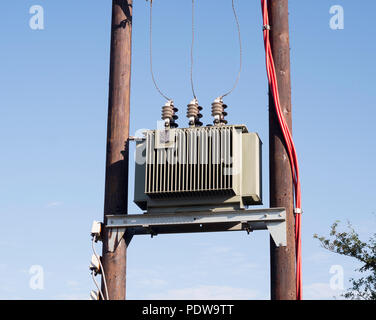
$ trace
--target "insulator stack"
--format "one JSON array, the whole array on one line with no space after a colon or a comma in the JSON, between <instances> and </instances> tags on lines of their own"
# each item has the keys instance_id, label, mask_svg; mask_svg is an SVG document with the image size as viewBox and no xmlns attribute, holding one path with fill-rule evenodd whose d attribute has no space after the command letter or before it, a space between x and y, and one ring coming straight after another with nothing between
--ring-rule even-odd
<instances>
[{"instance_id":1,"label":"insulator stack","mask_svg":"<svg viewBox=\"0 0 376 320\"><path fill-rule=\"evenodd\" d=\"M197 99L194 99L188 104L187 109L187 116L189 120L189 126L194 127L200 127L204 124L199 120L202 118L202 114L200 112L202 109L202 107L198 105L198 103Z\"/></svg>"},{"instance_id":2,"label":"insulator stack","mask_svg":"<svg viewBox=\"0 0 376 320\"><path fill-rule=\"evenodd\" d=\"M225 116L227 116L227 112L223 111L227 108L227 105L223 103L223 102L222 98L218 97L220 98L216 98L212 104L212 116L214 117L214 121L212 122L216 125L225 124L227 124L227 120L225 120Z\"/></svg>"},{"instance_id":3,"label":"insulator stack","mask_svg":"<svg viewBox=\"0 0 376 320\"><path fill-rule=\"evenodd\" d=\"M167 127L176 128L178 127L178 125L175 121L179 118L178 117L176 114L176 113L178 110L174 105L173 101L171 100L167 102L166 103L162 108L162 120L166 121L165 122L165 126Z\"/></svg>"}]
</instances>

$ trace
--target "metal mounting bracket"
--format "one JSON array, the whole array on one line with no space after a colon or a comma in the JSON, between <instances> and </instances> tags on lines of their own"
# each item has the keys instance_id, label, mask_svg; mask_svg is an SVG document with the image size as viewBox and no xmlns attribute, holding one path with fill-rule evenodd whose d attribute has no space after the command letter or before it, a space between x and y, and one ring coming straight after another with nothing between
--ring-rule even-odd
<instances>
[{"instance_id":1,"label":"metal mounting bracket","mask_svg":"<svg viewBox=\"0 0 376 320\"><path fill-rule=\"evenodd\" d=\"M131 241L133 237L133 233L131 228L125 228L121 227L123 228L111 228L108 239L108 251L110 252L114 252L122 237L124 237L127 247Z\"/></svg>"},{"instance_id":2,"label":"metal mounting bracket","mask_svg":"<svg viewBox=\"0 0 376 320\"><path fill-rule=\"evenodd\" d=\"M277 247L278 246L287 246L286 233L286 213L285 208L267 208L265 209L242 209L230 211L216 212L207 211L203 212L156 213L152 213L125 215L112 215L107 216L107 223L106 227L117 230L113 234L114 239L110 238L110 249L114 249L116 241L126 232L128 240L128 245L133 235L152 234L150 235L180 233L214 232L227 231L237 231L246 230L248 233L255 230L268 230Z\"/></svg>"}]
</instances>

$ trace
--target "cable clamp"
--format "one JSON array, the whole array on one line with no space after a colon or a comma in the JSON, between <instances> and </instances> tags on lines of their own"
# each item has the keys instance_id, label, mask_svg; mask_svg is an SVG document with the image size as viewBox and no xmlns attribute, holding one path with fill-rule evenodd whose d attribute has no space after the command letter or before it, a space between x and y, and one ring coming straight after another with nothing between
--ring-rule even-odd
<instances>
[{"instance_id":1,"label":"cable clamp","mask_svg":"<svg viewBox=\"0 0 376 320\"><path fill-rule=\"evenodd\" d=\"M271 30L271 26L269 25L264 25L263 27L263 31L267 30Z\"/></svg>"},{"instance_id":2,"label":"cable clamp","mask_svg":"<svg viewBox=\"0 0 376 320\"><path fill-rule=\"evenodd\" d=\"M302 214L303 212L304 211L300 208L295 208L294 211L295 214Z\"/></svg>"}]
</instances>

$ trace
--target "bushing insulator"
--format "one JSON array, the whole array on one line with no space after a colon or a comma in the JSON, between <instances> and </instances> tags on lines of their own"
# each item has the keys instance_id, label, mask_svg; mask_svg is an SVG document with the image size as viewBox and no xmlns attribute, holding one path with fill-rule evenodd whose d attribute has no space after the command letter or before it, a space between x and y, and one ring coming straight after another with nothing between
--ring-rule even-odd
<instances>
[{"instance_id":1,"label":"bushing insulator","mask_svg":"<svg viewBox=\"0 0 376 320\"><path fill-rule=\"evenodd\" d=\"M202 114L200 112L202 109L202 107L198 105L198 103L197 99L194 99L188 104L187 109L187 117L189 120L189 125L192 127L197 127L202 126L202 122L199 120L202 118Z\"/></svg>"},{"instance_id":2,"label":"bushing insulator","mask_svg":"<svg viewBox=\"0 0 376 320\"><path fill-rule=\"evenodd\" d=\"M162 108L162 120L166 121L165 122L166 127L170 127L174 128L178 127L178 124L174 121L178 119L178 117L176 114L178 110L174 105L173 101L171 100L167 102L166 103Z\"/></svg>"},{"instance_id":3,"label":"bushing insulator","mask_svg":"<svg viewBox=\"0 0 376 320\"><path fill-rule=\"evenodd\" d=\"M214 117L214 121L212 122L216 125L225 124L227 124L227 120L225 120L225 116L227 116L227 112L223 111L227 108L227 105L224 104L222 98L218 97L220 98L216 98L212 104L212 116Z\"/></svg>"}]
</instances>

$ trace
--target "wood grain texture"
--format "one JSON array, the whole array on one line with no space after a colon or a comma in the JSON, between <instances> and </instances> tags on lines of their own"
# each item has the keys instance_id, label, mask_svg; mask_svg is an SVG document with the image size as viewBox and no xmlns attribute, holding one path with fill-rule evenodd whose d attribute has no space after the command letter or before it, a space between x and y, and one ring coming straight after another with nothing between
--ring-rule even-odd
<instances>
[{"instance_id":1,"label":"wood grain texture","mask_svg":"<svg viewBox=\"0 0 376 320\"><path fill-rule=\"evenodd\" d=\"M270 207L285 207L287 215L287 247L276 247L272 238L270 242L271 280L271 300L296 300L296 294L295 249L295 238L293 204L293 182L290 162L283 136L276 114L272 93L270 91L269 96L269 144L270 152L269 157L270 165L269 169L270 175ZM269 16L271 28L270 37L271 45L277 76L281 107L290 131L292 130L291 103L290 51L289 38L288 0L269 0L268 4Z\"/></svg>"},{"instance_id":2,"label":"wood grain texture","mask_svg":"<svg viewBox=\"0 0 376 320\"><path fill-rule=\"evenodd\" d=\"M104 209L104 222L106 223L106 215L112 215L127 214L128 202L128 195L129 137L130 103L131 59L132 37L132 0L113 0L112 8L111 44L108 112L106 160L105 194ZM109 294L110 300L124 300L126 296L126 254L127 246L123 237L117 244L114 252L108 252L108 244L109 232L104 229L103 236L103 266L105 273ZM104 286L102 280L102 290L104 293Z\"/></svg>"}]
</instances>

